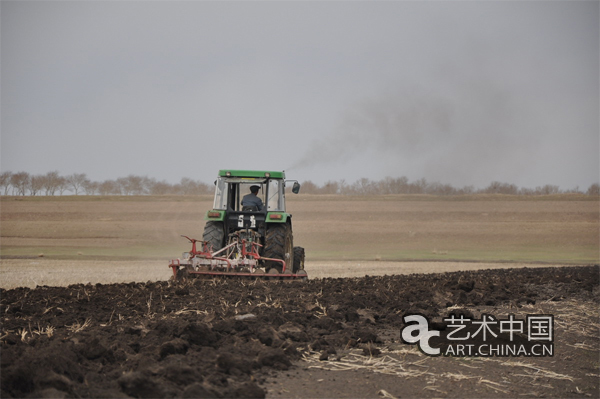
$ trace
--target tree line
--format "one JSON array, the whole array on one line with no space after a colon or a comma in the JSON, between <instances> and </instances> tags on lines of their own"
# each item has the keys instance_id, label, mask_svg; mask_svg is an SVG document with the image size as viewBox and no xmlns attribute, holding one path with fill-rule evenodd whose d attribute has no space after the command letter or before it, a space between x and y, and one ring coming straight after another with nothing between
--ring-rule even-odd
<instances>
[{"instance_id":1,"label":"tree line","mask_svg":"<svg viewBox=\"0 0 600 399\"><path fill-rule=\"evenodd\" d=\"M213 194L214 185L183 177L179 183L173 184L151 178L133 175L100 182L90 180L85 173L76 173L62 177L56 170L42 175L32 175L26 172L13 173L9 171L0 173L0 195L29 196L49 196L69 194L74 195L194 195ZM306 194L355 195L420 194L443 195L490 194L527 195L546 195L566 193L574 193L592 195L600 195L600 184L593 183L585 192L578 188L563 190L555 185L546 185L533 188L520 188L513 184L494 181L487 187L480 189L470 186L459 188L446 184L420 179L412 182L405 176L397 178L387 177L381 180L359 179L352 183L347 183L344 179L337 181L329 181L321 185L308 181L303 181L301 192Z\"/></svg>"},{"instance_id":2,"label":"tree line","mask_svg":"<svg viewBox=\"0 0 600 399\"><path fill-rule=\"evenodd\" d=\"M165 181L159 181L153 178L131 175L113 180L107 180L99 182L89 179L85 173L77 173L65 176L61 176L56 170L43 175L31 175L26 172L13 173L8 171L0 173L0 191L1 195L30 196L46 196L63 195L67 193L77 195L192 195L211 194L214 190L214 186L187 178L182 178L178 184L171 184Z\"/></svg>"},{"instance_id":3,"label":"tree line","mask_svg":"<svg viewBox=\"0 0 600 399\"><path fill-rule=\"evenodd\" d=\"M451 185L437 182L429 182L423 178L412 182L405 176L397 178L388 177L376 181L365 178L359 179L352 183L348 183L344 180L336 181L329 181L321 186L306 180L302 185L302 192L312 194L370 195L405 194L455 195L480 194L536 195L546 195L568 193L573 193L593 195L600 195L600 187L598 183L593 184L584 192L577 187L569 190L563 190L557 185L546 185L533 188L520 188L513 184L494 181L484 188L477 189L473 186L467 186L458 188Z\"/></svg>"}]
</instances>

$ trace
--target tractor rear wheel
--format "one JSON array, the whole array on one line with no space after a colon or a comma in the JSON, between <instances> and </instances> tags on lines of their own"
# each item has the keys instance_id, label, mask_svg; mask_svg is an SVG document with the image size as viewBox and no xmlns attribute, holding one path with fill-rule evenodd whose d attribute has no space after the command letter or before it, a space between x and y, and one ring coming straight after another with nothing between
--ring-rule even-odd
<instances>
[{"instance_id":1,"label":"tractor rear wheel","mask_svg":"<svg viewBox=\"0 0 600 399\"><path fill-rule=\"evenodd\" d=\"M265 238L265 244L263 250L263 256L267 258L280 259L285 261L286 265L286 270L293 267L294 262L293 238L290 224L271 224L267 226L267 230ZM282 271L282 266L280 262L266 261L266 269L275 268L281 273Z\"/></svg>"},{"instance_id":2,"label":"tractor rear wheel","mask_svg":"<svg viewBox=\"0 0 600 399\"><path fill-rule=\"evenodd\" d=\"M214 252L220 250L224 245L225 228L223 222L207 221L205 225L203 236L203 241L208 242L208 247L209 251Z\"/></svg>"}]
</instances>

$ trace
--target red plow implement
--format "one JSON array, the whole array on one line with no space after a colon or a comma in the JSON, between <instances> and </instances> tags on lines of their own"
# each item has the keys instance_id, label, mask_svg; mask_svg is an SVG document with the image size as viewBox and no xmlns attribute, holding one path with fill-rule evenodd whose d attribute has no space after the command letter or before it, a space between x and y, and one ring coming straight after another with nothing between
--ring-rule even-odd
<instances>
[{"instance_id":1,"label":"red plow implement","mask_svg":"<svg viewBox=\"0 0 600 399\"><path fill-rule=\"evenodd\" d=\"M305 270L299 270L293 274L291 265L286 264L286 260L264 257L259 254L262 245L258 243L257 234L251 230L241 230L229 235L228 245L214 252L209 242L183 236L191 242L192 250L183 254L181 258L171 260L168 267L172 268L174 279L178 280L188 277L209 277L214 276L279 279L299 279L306 280L308 276Z\"/></svg>"}]
</instances>

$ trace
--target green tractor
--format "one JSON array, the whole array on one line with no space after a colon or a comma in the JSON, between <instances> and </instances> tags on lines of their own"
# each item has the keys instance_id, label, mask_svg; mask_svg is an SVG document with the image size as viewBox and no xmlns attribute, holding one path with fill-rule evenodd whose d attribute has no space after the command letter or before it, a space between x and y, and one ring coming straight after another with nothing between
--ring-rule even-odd
<instances>
[{"instance_id":1,"label":"green tractor","mask_svg":"<svg viewBox=\"0 0 600 399\"><path fill-rule=\"evenodd\" d=\"M272 171L220 170L215 185L215 192L213 209L206 212L206 222L202 240L197 240L187 237L192 243L192 251L183 255L183 259L174 260L170 265L176 278L183 274L188 275L217 275L306 279L307 275L304 269L305 250L301 247L293 247L292 215L286 212L285 199L286 183L293 182L292 192L298 194L301 185L296 181L286 181L284 172ZM202 248L196 247L199 242Z\"/></svg>"}]
</instances>

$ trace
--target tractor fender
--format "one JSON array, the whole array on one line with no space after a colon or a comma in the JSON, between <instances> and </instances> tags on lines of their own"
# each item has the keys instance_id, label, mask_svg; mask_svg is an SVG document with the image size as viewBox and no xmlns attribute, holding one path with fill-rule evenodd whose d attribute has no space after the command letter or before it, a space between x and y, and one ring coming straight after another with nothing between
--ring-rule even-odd
<instances>
[{"instance_id":1,"label":"tractor fender","mask_svg":"<svg viewBox=\"0 0 600 399\"><path fill-rule=\"evenodd\" d=\"M214 210L214 209L206 212L204 220L209 221L223 221L225 217L225 211L221 210Z\"/></svg>"},{"instance_id":2,"label":"tractor fender","mask_svg":"<svg viewBox=\"0 0 600 399\"><path fill-rule=\"evenodd\" d=\"M265 221L267 223L288 223L288 220L291 226L291 219L292 215L284 212L268 212Z\"/></svg>"}]
</instances>

